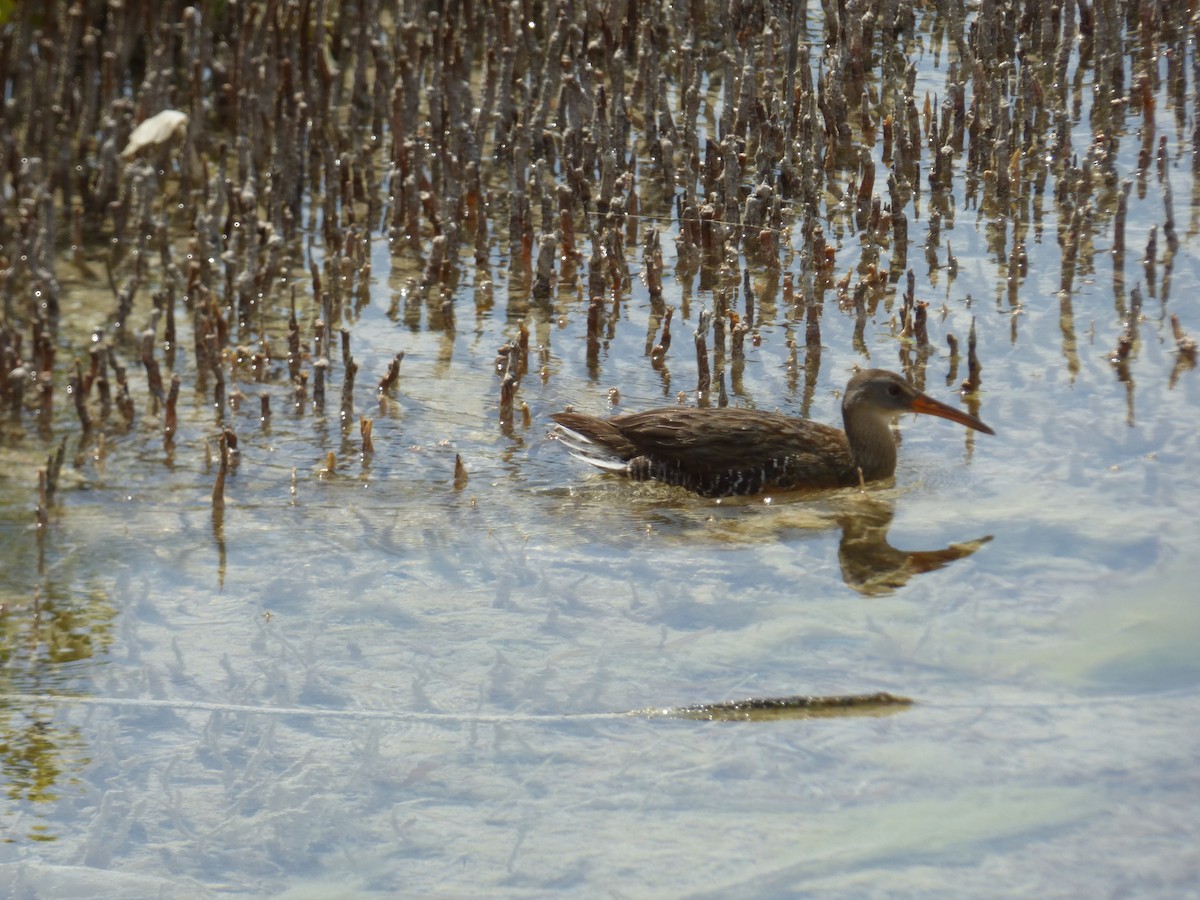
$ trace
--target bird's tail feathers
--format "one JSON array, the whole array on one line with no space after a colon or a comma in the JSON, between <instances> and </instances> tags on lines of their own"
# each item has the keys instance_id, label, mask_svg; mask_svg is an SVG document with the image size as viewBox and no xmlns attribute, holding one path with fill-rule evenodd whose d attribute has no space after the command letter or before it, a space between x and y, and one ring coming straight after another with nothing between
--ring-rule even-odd
<instances>
[{"instance_id":1,"label":"bird's tail feathers","mask_svg":"<svg viewBox=\"0 0 1200 900\"><path fill-rule=\"evenodd\" d=\"M553 437L562 443L572 456L595 467L614 472L628 472L628 462L614 452L577 431L558 423L552 433Z\"/></svg>"}]
</instances>

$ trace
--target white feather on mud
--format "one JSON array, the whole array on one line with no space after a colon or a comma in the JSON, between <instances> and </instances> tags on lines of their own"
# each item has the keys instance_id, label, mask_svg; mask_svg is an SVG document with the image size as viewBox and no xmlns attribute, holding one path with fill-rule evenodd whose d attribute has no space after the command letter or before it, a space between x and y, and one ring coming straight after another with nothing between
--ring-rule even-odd
<instances>
[{"instance_id":1,"label":"white feather on mud","mask_svg":"<svg viewBox=\"0 0 1200 900\"><path fill-rule=\"evenodd\" d=\"M146 147L158 147L184 134L188 121L187 114L177 110L167 109L143 121L133 130L125 147L120 154L123 159L131 159Z\"/></svg>"}]
</instances>

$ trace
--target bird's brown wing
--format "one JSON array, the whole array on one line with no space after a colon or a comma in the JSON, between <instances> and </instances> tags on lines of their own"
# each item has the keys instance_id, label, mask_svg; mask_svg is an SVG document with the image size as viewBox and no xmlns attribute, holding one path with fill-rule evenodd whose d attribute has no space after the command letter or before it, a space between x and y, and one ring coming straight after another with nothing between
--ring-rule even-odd
<instances>
[{"instance_id":1,"label":"bird's brown wing","mask_svg":"<svg viewBox=\"0 0 1200 900\"><path fill-rule=\"evenodd\" d=\"M636 452L625 457L643 456L671 463L690 476L699 479L717 478L731 471L772 473L766 486L783 487L822 486L848 483L854 464L843 431L821 423L757 410L668 407L616 416L607 421Z\"/></svg>"}]
</instances>

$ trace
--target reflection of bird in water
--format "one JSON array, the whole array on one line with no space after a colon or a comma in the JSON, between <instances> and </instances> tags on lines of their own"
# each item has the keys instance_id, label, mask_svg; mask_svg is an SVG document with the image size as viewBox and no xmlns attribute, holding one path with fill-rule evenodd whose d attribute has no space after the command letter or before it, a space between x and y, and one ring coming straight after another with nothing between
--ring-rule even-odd
<instances>
[{"instance_id":1,"label":"reflection of bird in water","mask_svg":"<svg viewBox=\"0 0 1200 900\"><path fill-rule=\"evenodd\" d=\"M955 560L968 557L990 540L991 536L951 545L943 549L928 551L903 551L892 546L887 539L894 512L892 504L860 496L854 506L838 517L842 530L838 554L843 579L847 586L864 595L875 596L888 594L903 586L915 575L938 570Z\"/></svg>"},{"instance_id":2,"label":"reflection of bird in water","mask_svg":"<svg viewBox=\"0 0 1200 900\"><path fill-rule=\"evenodd\" d=\"M893 476L896 464L896 443L889 424L893 416L909 411L942 417L988 434L995 433L979 419L921 393L898 374L876 368L856 373L849 381L842 402L844 431L821 423L760 410L665 407L603 419L575 412L558 413L551 417L558 425L555 435L575 456L600 468L624 474L635 480L655 480L678 485L709 497L755 494L770 490L848 486Z\"/></svg>"}]
</instances>

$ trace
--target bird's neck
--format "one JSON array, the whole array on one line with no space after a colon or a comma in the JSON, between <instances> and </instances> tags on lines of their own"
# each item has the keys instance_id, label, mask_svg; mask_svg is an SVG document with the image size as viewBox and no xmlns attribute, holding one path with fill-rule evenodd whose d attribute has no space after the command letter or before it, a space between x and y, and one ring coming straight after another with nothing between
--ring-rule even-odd
<instances>
[{"instance_id":1,"label":"bird's neck","mask_svg":"<svg viewBox=\"0 0 1200 900\"><path fill-rule=\"evenodd\" d=\"M863 477L866 481L890 477L894 474L897 456L896 445L890 426L890 417L868 410L843 408L843 418L846 435L855 464L862 472Z\"/></svg>"}]
</instances>

